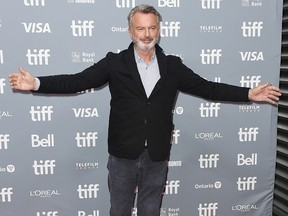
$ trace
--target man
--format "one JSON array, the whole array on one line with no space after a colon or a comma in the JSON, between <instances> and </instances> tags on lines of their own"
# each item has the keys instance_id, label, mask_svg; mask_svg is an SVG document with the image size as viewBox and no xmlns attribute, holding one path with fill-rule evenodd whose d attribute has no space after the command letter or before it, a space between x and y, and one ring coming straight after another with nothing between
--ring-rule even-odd
<instances>
[{"instance_id":1,"label":"man","mask_svg":"<svg viewBox=\"0 0 288 216\"><path fill-rule=\"evenodd\" d=\"M110 216L130 216L133 205L135 189L138 185L138 195L137 204L138 216L159 216L161 201L166 180L167 168L167 161L169 157L171 146L171 134L173 130L172 112L178 90L184 92L211 100L240 102L259 101L275 104L279 99L280 94L279 89L267 83L251 89L207 81L196 74L182 63L179 57L164 55L161 48L157 43L159 38L161 16L154 7L147 5L139 5L132 9L128 16L129 32L132 42L128 48L118 54L110 53L92 66L79 73L71 75L61 75L41 77L36 78L26 71L20 68L18 73L9 74L11 88L17 90L32 90L42 93L57 93L61 94L74 93L87 89L100 87L108 83L111 95L111 107L109 121L108 146L109 153L108 166L109 173L108 180L111 206L110 211Z\"/></svg>"}]
</instances>

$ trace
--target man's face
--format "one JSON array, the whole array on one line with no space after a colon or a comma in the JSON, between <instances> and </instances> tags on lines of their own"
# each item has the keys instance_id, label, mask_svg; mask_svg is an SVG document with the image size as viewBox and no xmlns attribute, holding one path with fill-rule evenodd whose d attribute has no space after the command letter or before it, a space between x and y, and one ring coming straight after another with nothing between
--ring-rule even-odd
<instances>
[{"instance_id":1,"label":"man's face","mask_svg":"<svg viewBox=\"0 0 288 216\"><path fill-rule=\"evenodd\" d=\"M158 41L160 32L159 26L157 21L157 17L153 14L152 13L146 14L138 12L133 15L131 26L129 27L129 32L130 36L136 47L136 49L138 49L142 51L148 51L152 49Z\"/></svg>"}]
</instances>

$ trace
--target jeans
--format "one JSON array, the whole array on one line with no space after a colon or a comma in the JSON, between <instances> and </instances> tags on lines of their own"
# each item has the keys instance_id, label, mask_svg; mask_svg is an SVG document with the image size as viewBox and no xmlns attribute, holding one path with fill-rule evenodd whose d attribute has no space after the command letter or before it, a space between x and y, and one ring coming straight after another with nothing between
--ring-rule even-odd
<instances>
[{"instance_id":1,"label":"jeans","mask_svg":"<svg viewBox=\"0 0 288 216\"><path fill-rule=\"evenodd\" d=\"M153 162L150 158L147 149L144 149L141 155L136 160L124 159L110 155L108 161L107 167L109 172L108 177L108 183L110 195L110 201L111 205L110 212L110 216L131 216L134 204L136 187L138 186L137 205L137 216L159 216L161 204L167 177L168 163L167 161Z\"/></svg>"}]
</instances>

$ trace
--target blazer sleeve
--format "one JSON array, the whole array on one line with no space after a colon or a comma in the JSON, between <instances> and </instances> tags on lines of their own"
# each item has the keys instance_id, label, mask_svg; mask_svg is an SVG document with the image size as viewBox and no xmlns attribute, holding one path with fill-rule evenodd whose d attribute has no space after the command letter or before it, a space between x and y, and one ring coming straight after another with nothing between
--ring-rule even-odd
<instances>
[{"instance_id":1,"label":"blazer sleeve","mask_svg":"<svg viewBox=\"0 0 288 216\"><path fill-rule=\"evenodd\" d=\"M109 82L109 65L111 65L111 59L107 53L107 56L98 62L79 73L73 74L66 74L46 76L42 76L38 77L40 81L40 86L37 92L40 93L46 93L65 94L76 93L85 90L93 88L98 88L103 86Z\"/></svg>"},{"instance_id":2,"label":"blazer sleeve","mask_svg":"<svg viewBox=\"0 0 288 216\"><path fill-rule=\"evenodd\" d=\"M232 85L227 84L208 81L192 71L192 70L183 64L180 58L174 58L173 63L171 64L178 73L179 79L178 89L183 92L197 96L206 99L216 101L242 102L249 102L248 96L249 88Z\"/></svg>"}]
</instances>

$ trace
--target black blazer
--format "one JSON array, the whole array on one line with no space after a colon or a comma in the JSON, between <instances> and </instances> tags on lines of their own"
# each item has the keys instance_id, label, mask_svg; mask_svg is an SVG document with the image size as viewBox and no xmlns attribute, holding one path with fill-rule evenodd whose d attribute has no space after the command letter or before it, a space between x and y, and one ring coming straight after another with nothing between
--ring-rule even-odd
<instances>
[{"instance_id":1,"label":"black blazer","mask_svg":"<svg viewBox=\"0 0 288 216\"><path fill-rule=\"evenodd\" d=\"M147 140L149 154L153 161L166 161L169 157L171 146L171 134L174 128L173 124L172 113L174 106L177 93L179 91L198 96L209 100L239 102L248 102L248 89L229 85L207 81L196 74L182 63L180 58L169 55L165 55L159 45L156 45L156 53L161 77L150 95L147 99L135 61L133 43L128 48L117 54L109 52L104 58L90 67L79 73L71 75L62 75L39 77L41 84L38 92L43 93L74 93L92 88L97 88L108 83L111 94L108 139L108 149L110 154L121 158L136 159L141 153Z\"/></svg>"}]
</instances>

